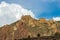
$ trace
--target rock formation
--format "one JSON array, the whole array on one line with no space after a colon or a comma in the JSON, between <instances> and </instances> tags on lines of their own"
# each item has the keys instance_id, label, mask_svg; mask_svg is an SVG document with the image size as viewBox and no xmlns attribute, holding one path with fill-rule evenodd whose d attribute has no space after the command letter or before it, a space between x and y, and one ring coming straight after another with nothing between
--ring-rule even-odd
<instances>
[{"instance_id":1,"label":"rock formation","mask_svg":"<svg viewBox=\"0 0 60 40\"><path fill-rule=\"evenodd\" d=\"M43 18L42 18L38 20L35 19L28 15L24 16L22 16L21 20L19 20L9 25L4 25L4 26L0 28L0 40L11 40L23 38L27 38L28 36L33 37L37 37L37 34L40 34L40 36L53 36L56 32L60 32L58 27L60 23L58 25L58 22L56 22L53 20L46 20Z\"/></svg>"}]
</instances>

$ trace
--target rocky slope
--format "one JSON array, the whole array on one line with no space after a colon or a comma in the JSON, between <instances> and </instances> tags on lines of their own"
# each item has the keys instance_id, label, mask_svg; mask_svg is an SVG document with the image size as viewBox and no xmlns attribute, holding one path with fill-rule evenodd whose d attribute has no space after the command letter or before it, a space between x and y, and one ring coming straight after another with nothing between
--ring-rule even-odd
<instances>
[{"instance_id":1,"label":"rocky slope","mask_svg":"<svg viewBox=\"0 0 60 40\"><path fill-rule=\"evenodd\" d=\"M37 34L40 34L40 36L53 36L56 32L60 32L60 27L59 29L60 22L56 22L53 20L46 20L43 18L41 18L37 20L28 15L24 16L22 16L21 20L19 20L9 25L4 25L4 26L0 28L0 40L12 40L16 39L25 38L29 36L32 37L37 37Z\"/></svg>"}]
</instances>

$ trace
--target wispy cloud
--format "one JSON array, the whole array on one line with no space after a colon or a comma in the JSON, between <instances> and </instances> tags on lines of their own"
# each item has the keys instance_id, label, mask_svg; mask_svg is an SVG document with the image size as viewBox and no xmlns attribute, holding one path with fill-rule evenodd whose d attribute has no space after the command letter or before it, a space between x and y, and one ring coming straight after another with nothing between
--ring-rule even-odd
<instances>
[{"instance_id":1,"label":"wispy cloud","mask_svg":"<svg viewBox=\"0 0 60 40\"><path fill-rule=\"evenodd\" d=\"M5 24L9 24L17 20L21 19L22 15L29 15L34 18L35 18L35 16L31 10L28 10L24 8L20 5L12 3L11 4L7 3L4 1L2 3L1 1L0 8L0 26Z\"/></svg>"},{"instance_id":2,"label":"wispy cloud","mask_svg":"<svg viewBox=\"0 0 60 40\"><path fill-rule=\"evenodd\" d=\"M56 21L60 21L60 17L53 17L53 20Z\"/></svg>"}]
</instances>

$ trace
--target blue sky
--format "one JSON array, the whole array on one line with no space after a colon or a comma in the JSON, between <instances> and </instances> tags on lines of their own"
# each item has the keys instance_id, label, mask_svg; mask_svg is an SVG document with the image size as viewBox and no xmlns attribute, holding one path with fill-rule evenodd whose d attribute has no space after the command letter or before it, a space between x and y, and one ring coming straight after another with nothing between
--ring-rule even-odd
<instances>
[{"instance_id":1,"label":"blue sky","mask_svg":"<svg viewBox=\"0 0 60 40\"><path fill-rule=\"evenodd\" d=\"M60 1L58 0L0 0L0 2L5 1L8 3L15 3L21 5L23 6L21 7L23 7L30 10L34 13L37 18L43 18L41 17L45 18L48 18L49 19L53 17L60 17L60 7L59 9L60 3L59 4Z\"/></svg>"}]
</instances>

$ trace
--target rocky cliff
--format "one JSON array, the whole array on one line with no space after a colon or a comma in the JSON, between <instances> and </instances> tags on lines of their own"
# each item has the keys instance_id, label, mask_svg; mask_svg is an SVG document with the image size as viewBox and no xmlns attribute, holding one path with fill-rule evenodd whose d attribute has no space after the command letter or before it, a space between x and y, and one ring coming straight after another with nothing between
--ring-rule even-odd
<instances>
[{"instance_id":1,"label":"rocky cliff","mask_svg":"<svg viewBox=\"0 0 60 40\"><path fill-rule=\"evenodd\" d=\"M60 27L59 24L60 26L60 22L57 22L53 20L47 20L43 18L41 18L37 20L28 15L24 16L22 16L21 20L19 20L9 25L4 25L4 26L0 28L0 40L11 40L23 38L27 38L28 36L33 37L37 37L37 34L40 34L40 36L53 36L57 31L59 33L60 32L60 28L58 27Z\"/></svg>"}]
</instances>

